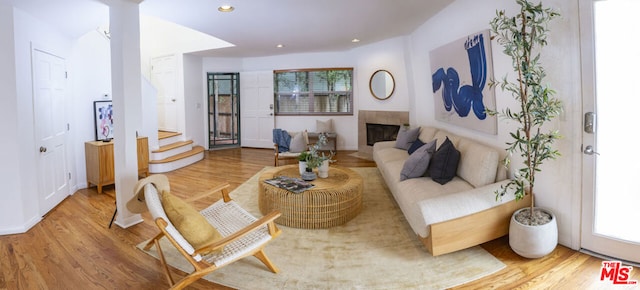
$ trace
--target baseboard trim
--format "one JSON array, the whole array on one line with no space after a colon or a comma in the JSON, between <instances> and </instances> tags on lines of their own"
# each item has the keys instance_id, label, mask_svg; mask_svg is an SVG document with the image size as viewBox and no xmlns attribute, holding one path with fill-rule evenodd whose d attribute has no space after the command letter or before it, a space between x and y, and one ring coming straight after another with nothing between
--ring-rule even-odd
<instances>
[{"instance_id":1,"label":"baseboard trim","mask_svg":"<svg viewBox=\"0 0 640 290\"><path fill-rule=\"evenodd\" d=\"M36 216L34 216L28 221L22 225L17 227L10 228L0 229L0 235L4 235L19 234L25 233L42 220L42 217Z\"/></svg>"}]
</instances>

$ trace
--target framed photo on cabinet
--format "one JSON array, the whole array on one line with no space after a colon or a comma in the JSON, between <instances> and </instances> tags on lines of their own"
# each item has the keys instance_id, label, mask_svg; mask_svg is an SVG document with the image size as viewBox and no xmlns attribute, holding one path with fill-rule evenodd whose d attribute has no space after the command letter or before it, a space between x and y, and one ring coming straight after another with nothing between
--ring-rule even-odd
<instances>
[{"instance_id":1,"label":"framed photo on cabinet","mask_svg":"<svg viewBox=\"0 0 640 290\"><path fill-rule=\"evenodd\" d=\"M103 141L107 142L113 139L113 108L112 101L94 101L94 111L95 133L95 137L96 141Z\"/></svg>"}]
</instances>

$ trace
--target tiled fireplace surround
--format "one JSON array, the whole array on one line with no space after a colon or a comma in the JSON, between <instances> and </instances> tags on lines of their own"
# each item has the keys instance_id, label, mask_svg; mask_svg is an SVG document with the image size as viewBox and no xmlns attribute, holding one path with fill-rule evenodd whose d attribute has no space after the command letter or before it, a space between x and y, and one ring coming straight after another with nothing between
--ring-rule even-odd
<instances>
[{"instance_id":1,"label":"tiled fireplace surround","mask_svg":"<svg viewBox=\"0 0 640 290\"><path fill-rule=\"evenodd\" d=\"M371 156L373 147L367 145L367 133L366 124L370 123L392 125L401 125L409 123L409 112L399 111L374 111L360 110L358 113L358 153L365 156Z\"/></svg>"}]
</instances>

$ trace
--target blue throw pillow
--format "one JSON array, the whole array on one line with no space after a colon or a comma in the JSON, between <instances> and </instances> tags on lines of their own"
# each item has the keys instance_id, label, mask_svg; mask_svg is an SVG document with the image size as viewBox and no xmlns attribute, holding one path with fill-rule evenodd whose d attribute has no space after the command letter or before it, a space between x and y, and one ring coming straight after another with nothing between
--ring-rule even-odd
<instances>
[{"instance_id":1,"label":"blue throw pillow","mask_svg":"<svg viewBox=\"0 0 640 290\"><path fill-rule=\"evenodd\" d=\"M417 140L413 142L408 150L408 152L410 155L416 151L419 148L425 144L419 139L415 139Z\"/></svg>"},{"instance_id":2,"label":"blue throw pillow","mask_svg":"<svg viewBox=\"0 0 640 290\"><path fill-rule=\"evenodd\" d=\"M455 177L460 159L460 153L453 144L447 137L446 139L437 151L433 155L430 162L430 166L428 170L431 177L434 181L442 185L444 185Z\"/></svg>"}]
</instances>

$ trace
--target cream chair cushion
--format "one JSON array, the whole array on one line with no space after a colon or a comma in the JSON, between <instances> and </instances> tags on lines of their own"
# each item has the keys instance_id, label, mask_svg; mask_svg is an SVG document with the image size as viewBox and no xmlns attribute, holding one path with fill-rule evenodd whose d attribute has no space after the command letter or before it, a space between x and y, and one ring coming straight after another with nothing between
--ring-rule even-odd
<instances>
[{"instance_id":1,"label":"cream chair cushion","mask_svg":"<svg viewBox=\"0 0 640 290\"><path fill-rule=\"evenodd\" d=\"M162 206L168 218L174 226L191 245L196 249L198 249L212 242L217 241L223 238L221 234L197 211L187 203L181 199L166 191L161 192L161 200Z\"/></svg>"},{"instance_id":2,"label":"cream chair cushion","mask_svg":"<svg viewBox=\"0 0 640 290\"><path fill-rule=\"evenodd\" d=\"M291 140L289 148L289 152L294 153L299 153L307 150L308 139L306 130L301 132L298 132L293 134Z\"/></svg>"}]
</instances>

